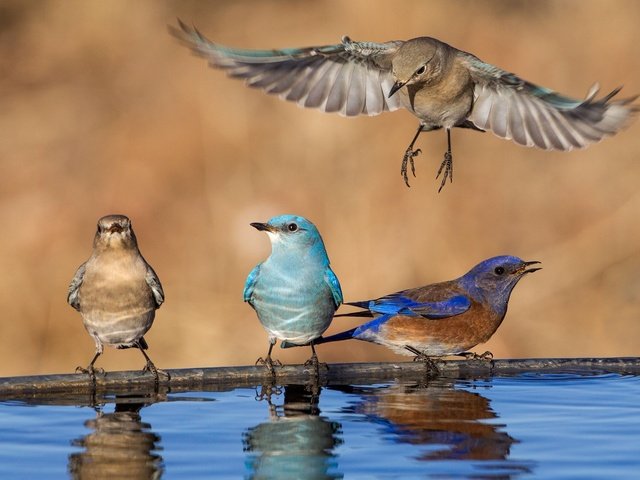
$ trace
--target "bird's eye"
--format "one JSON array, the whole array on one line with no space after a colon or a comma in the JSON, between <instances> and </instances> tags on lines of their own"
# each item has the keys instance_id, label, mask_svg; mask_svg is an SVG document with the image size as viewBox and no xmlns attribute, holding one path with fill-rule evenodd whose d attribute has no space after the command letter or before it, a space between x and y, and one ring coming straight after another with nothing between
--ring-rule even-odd
<instances>
[{"instance_id":1,"label":"bird's eye","mask_svg":"<svg viewBox=\"0 0 640 480\"><path fill-rule=\"evenodd\" d=\"M426 66L424 65L423 65L415 72L417 75L421 75L424 74L426 70Z\"/></svg>"},{"instance_id":2,"label":"bird's eye","mask_svg":"<svg viewBox=\"0 0 640 480\"><path fill-rule=\"evenodd\" d=\"M499 266L494 269L494 271L497 275L501 275L504 274L505 270L503 267Z\"/></svg>"},{"instance_id":3,"label":"bird's eye","mask_svg":"<svg viewBox=\"0 0 640 480\"><path fill-rule=\"evenodd\" d=\"M298 227L296 223L291 223L287 225L287 229L291 232L296 232L294 231L298 230Z\"/></svg>"}]
</instances>

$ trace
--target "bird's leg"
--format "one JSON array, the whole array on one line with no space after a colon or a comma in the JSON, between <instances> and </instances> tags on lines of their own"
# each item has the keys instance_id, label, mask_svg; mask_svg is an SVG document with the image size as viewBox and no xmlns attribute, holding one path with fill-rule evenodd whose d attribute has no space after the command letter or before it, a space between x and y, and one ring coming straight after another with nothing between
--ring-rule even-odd
<instances>
[{"instance_id":1,"label":"bird's leg","mask_svg":"<svg viewBox=\"0 0 640 480\"><path fill-rule=\"evenodd\" d=\"M269 349L267 355L264 359L260 357L256 360L255 365L265 365L272 377L275 377L275 370L273 366L282 367L282 363L278 360L274 362L271 358L271 354L273 347L275 343L275 339L272 341L270 341Z\"/></svg>"},{"instance_id":2,"label":"bird's leg","mask_svg":"<svg viewBox=\"0 0 640 480\"><path fill-rule=\"evenodd\" d=\"M468 360L470 359L473 360L480 360L491 361L493 360L493 356L492 352L488 351L485 351L485 352L481 354L477 354L473 352L462 352L455 355L460 356L461 356Z\"/></svg>"},{"instance_id":3,"label":"bird's leg","mask_svg":"<svg viewBox=\"0 0 640 480\"><path fill-rule=\"evenodd\" d=\"M273 377L270 381L261 384L258 391L258 387L256 387L255 401L261 401L266 399L269 404L271 404L271 399L272 395L282 395L282 389L275 384L275 380Z\"/></svg>"},{"instance_id":4,"label":"bird's leg","mask_svg":"<svg viewBox=\"0 0 640 480\"><path fill-rule=\"evenodd\" d=\"M318 377L321 365L323 369L328 370L328 366L324 363L319 362L313 341L309 344L312 350L312 356L304 364L305 367L312 367L315 377Z\"/></svg>"},{"instance_id":5,"label":"bird's leg","mask_svg":"<svg viewBox=\"0 0 640 480\"><path fill-rule=\"evenodd\" d=\"M89 375L90 379L95 386L96 380L96 371L100 374L104 374L104 370L100 368L96 369L95 370L94 365L99 356L101 355L102 351L101 349L97 349L95 354L93 358L87 368L83 368L79 366L75 369L76 373L81 373Z\"/></svg>"},{"instance_id":6,"label":"bird's leg","mask_svg":"<svg viewBox=\"0 0 640 480\"><path fill-rule=\"evenodd\" d=\"M421 149L413 150L413 147L423 129L423 125L419 125L419 127L417 131L405 152L403 158L401 166L401 174L407 187L410 187L408 180L407 168L407 164L410 164L412 173L415 178L415 167L413 158L421 153Z\"/></svg>"},{"instance_id":7,"label":"bird's leg","mask_svg":"<svg viewBox=\"0 0 640 480\"><path fill-rule=\"evenodd\" d=\"M154 374L156 386L160 385L159 384L159 374L166 375L168 382L171 378L169 373L163 370L156 368L154 364L149 357L140 343L136 341L136 346L144 356L146 360L146 364L142 371L145 372L150 372Z\"/></svg>"},{"instance_id":8,"label":"bird's leg","mask_svg":"<svg viewBox=\"0 0 640 480\"><path fill-rule=\"evenodd\" d=\"M405 345L405 349L416 355L413 360L415 362L423 362L427 368L428 372L438 375L440 371L435 360L431 357L425 354L419 350L409 345Z\"/></svg>"},{"instance_id":9,"label":"bird's leg","mask_svg":"<svg viewBox=\"0 0 640 480\"><path fill-rule=\"evenodd\" d=\"M444 155L444 159L439 168L436 177L437 180L443 172L443 176L438 192L440 192L444 186L448 177L451 184L453 180L453 166L451 148L451 132L449 128L447 128L447 138L448 146L447 151Z\"/></svg>"}]
</instances>

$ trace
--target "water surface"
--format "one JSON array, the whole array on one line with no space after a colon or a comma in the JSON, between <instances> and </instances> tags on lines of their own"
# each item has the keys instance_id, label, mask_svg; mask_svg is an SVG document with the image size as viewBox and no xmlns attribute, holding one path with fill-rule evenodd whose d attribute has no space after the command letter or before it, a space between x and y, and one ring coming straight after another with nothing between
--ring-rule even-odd
<instances>
[{"instance_id":1,"label":"water surface","mask_svg":"<svg viewBox=\"0 0 640 480\"><path fill-rule=\"evenodd\" d=\"M75 400L79 406L55 399L0 402L0 478L295 478L527 478L640 478L640 377L613 374L591 375L529 375L473 380L444 379L364 385L293 385L236 389L222 392L193 392L152 395L109 396L92 408L89 400Z\"/></svg>"}]
</instances>

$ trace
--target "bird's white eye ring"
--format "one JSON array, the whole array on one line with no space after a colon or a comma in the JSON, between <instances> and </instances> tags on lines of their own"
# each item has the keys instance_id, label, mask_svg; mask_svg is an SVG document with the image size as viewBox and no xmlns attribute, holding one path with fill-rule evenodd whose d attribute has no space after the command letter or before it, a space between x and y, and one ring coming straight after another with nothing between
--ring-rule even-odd
<instances>
[{"instance_id":1,"label":"bird's white eye ring","mask_svg":"<svg viewBox=\"0 0 640 480\"><path fill-rule=\"evenodd\" d=\"M497 275L501 275L504 274L505 270L503 267L499 266L494 269L494 271Z\"/></svg>"},{"instance_id":2,"label":"bird's white eye ring","mask_svg":"<svg viewBox=\"0 0 640 480\"><path fill-rule=\"evenodd\" d=\"M298 230L298 227L296 223L291 223L287 225L287 229L291 232L296 232L294 231Z\"/></svg>"},{"instance_id":3,"label":"bird's white eye ring","mask_svg":"<svg viewBox=\"0 0 640 480\"><path fill-rule=\"evenodd\" d=\"M420 75L424 74L426 70L426 65L422 65L418 70L416 70L415 74Z\"/></svg>"}]
</instances>

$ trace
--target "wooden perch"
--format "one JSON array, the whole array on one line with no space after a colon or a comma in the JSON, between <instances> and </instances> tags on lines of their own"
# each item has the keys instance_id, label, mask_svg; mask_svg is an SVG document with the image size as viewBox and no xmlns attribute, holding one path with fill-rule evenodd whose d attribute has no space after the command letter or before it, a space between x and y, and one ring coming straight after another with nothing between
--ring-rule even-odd
<instances>
[{"instance_id":1,"label":"wooden perch","mask_svg":"<svg viewBox=\"0 0 640 480\"><path fill-rule=\"evenodd\" d=\"M300 365L288 365L276 369L276 378L274 382L264 366L221 367L166 370L172 378L161 377L157 387L152 373L136 371L109 372L103 375L97 374L95 389L87 374L61 374L0 378L0 400L22 400L103 393L151 392L210 391L221 391L272 383L280 385L308 383L315 378L306 366ZM527 373L567 373L591 375L601 373L640 374L640 357L624 358L509 359L488 361L484 360L450 360L437 362L438 376L451 379L464 378L486 378L494 376L509 376ZM396 380L415 381L435 376L424 363L415 362L385 363L330 364L328 370L320 369L319 385L328 385L377 383Z\"/></svg>"}]
</instances>

